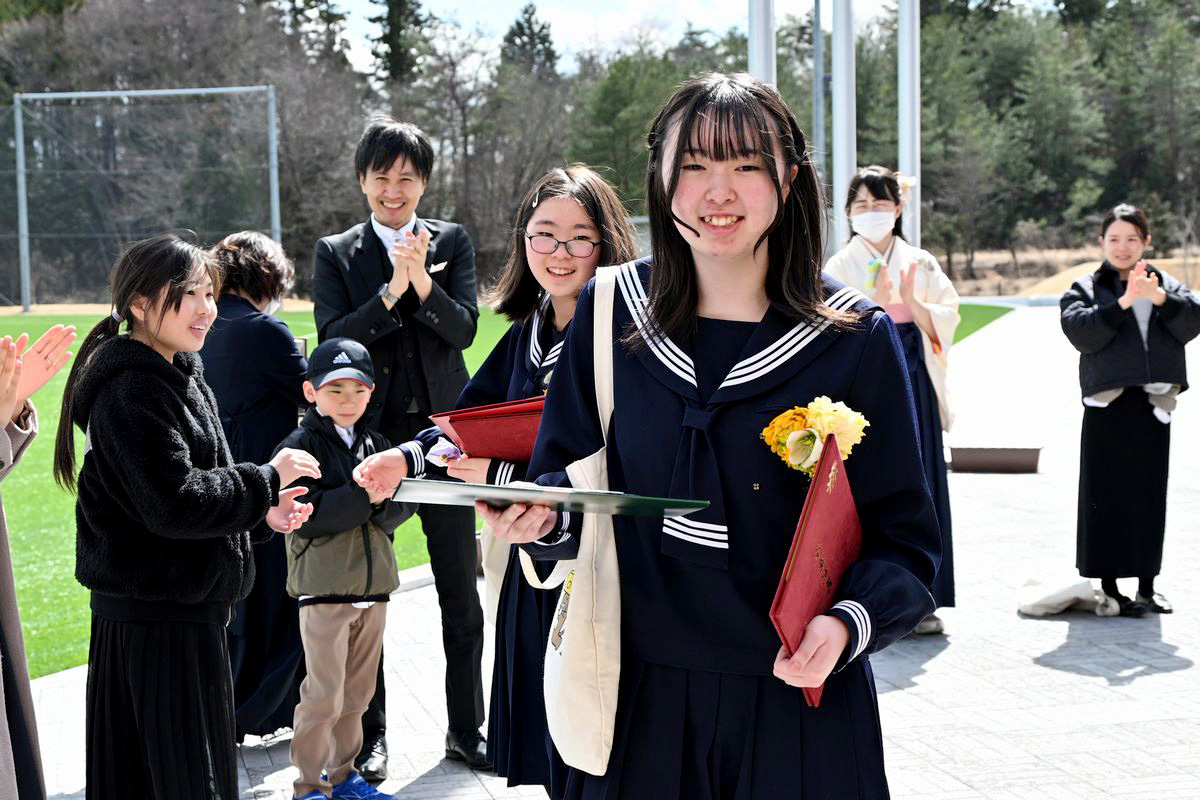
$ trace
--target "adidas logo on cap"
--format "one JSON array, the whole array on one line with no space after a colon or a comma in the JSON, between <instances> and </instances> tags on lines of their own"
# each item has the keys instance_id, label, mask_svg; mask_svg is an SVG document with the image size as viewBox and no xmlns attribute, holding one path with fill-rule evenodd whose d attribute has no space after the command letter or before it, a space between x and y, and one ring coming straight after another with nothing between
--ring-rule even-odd
<instances>
[{"instance_id":1,"label":"adidas logo on cap","mask_svg":"<svg viewBox=\"0 0 1200 800\"><path fill-rule=\"evenodd\" d=\"M333 360L332 364L348 364L352 363L350 358L344 351L340 351L337 356Z\"/></svg>"}]
</instances>

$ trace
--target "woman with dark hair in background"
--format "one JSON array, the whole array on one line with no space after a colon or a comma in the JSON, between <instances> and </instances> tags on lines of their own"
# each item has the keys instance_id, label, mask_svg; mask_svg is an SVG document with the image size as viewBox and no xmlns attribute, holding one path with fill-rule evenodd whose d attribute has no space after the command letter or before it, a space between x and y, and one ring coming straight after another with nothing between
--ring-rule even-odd
<instances>
[{"instance_id":1,"label":"woman with dark hair in background","mask_svg":"<svg viewBox=\"0 0 1200 800\"><path fill-rule=\"evenodd\" d=\"M1185 344L1200 334L1200 303L1187 287L1142 259L1151 239L1147 214L1132 205L1118 204L1102 220L1100 240L1105 258L1098 270L1075 281L1060 301L1062 330L1080 354L1079 373L1084 408L1082 425L1077 526L1077 565L1082 576L1100 579L1104 593L1117 601L1122 616L1141 616L1147 612L1169 613L1174 609L1164 596L1155 591L1154 579L1160 573L1164 539L1171 419L1178 394L1187 389ZM1118 592L1117 578L1138 577L1138 587L1134 600Z\"/></svg>"},{"instance_id":2,"label":"woman with dark hair in background","mask_svg":"<svg viewBox=\"0 0 1200 800\"><path fill-rule=\"evenodd\" d=\"M845 208L852 229L851 240L825 264L826 274L869 295L895 322L904 352L916 408L924 470L938 517L943 559L931 590L936 608L954 607L955 601L950 499L942 433L949 430L952 422L946 386L947 357L960 319L958 294L933 255L906 242L901 231L905 193L895 172L879 165L861 168L849 184ZM913 631L918 634L943 634L943 621L935 613L927 616Z\"/></svg>"},{"instance_id":3,"label":"woman with dark hair in background","mask_svg":"<svg viewBox=\"0 0 1200 800\"><path fill-rule=\"evenodd\" d=\"M821 276L823 200L802 132L775 89L749 76L712 74L691 79L679 88L650 125L646 199L654 257L619 267L612 311L612 416L606 433L598 412L594 371L594 283L582 291L547 400L529 473L541 484L571 485L564 468L605 448L609 489L648 495L708 498L710 507L683 517L613 517L621 596L620 682L611 749L603 776L570 769L564 796L577 800L625 797L685 798L879 798L888 796L878 709L868 656L909 632L934 607L928 591L938 565L937 521L924 479L904 358L891 320L858 292ZM844 403L867 418L871 428L846 462L864 535L861 557L848 568L827 609L810 622L794 654L782 650L768 615L805 497L805 483L759 437L773 417L822 395ZM581 514L565 519L548 507L516 504L500 513L478 502L475 508L498 535L542 561L578 554ZM809 708L800 689L825 684L820 709Z\"/></svg>"},{"instance_id":4,"label":"woman with dark hair in background","mask_svg":"<svg viewBox=\"0 0 1200 800\"><path fill-rule=\"evenodd\" d=\"M279 244L261 233L246 231L229 235L211 250L224 274L216 319L201 351L207 381L216 397L222 426L235 462L266 463L281 441L295 429L299 409L305 406L302 388L308 366L286 324L271 314L293 283L294 267ZM275 536L253 548L257 578L249 595L237 604L228 631L236 713L236 737L239 742L248 734L263 736L291 725L305 671L296 601L286 593L286 559L283 539Z\"/></svg>"}]
</instances>

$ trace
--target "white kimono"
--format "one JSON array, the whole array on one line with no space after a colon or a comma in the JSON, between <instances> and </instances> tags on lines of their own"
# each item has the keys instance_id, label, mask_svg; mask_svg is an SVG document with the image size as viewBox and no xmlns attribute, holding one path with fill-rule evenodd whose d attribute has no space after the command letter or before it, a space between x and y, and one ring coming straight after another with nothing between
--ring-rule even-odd
<instances>
[{"instance_id":1,"label":"white kimono","mask_svg":"<svg viewBox=\"0 0 1200 800\"><path fill-rule=\"evenodd\" d=\"M915 278L914 294L929 310L937 337L937 347L925 331L921 330L925 363L937 396L943 430L949 431L953 420L948 401L945 376L948 364L948 353L960 320L958 294L933 255L926 251L912 246L899 237L895 237L887 261L887 267L893 288L888 304L903 304L899 292L902 270L915 261L922 265ZM875 290L868 287L868 263L882 257L857 234L846 246L831 257L824 269L825 273L873 298Z\"/></svg>"}]
</instances>

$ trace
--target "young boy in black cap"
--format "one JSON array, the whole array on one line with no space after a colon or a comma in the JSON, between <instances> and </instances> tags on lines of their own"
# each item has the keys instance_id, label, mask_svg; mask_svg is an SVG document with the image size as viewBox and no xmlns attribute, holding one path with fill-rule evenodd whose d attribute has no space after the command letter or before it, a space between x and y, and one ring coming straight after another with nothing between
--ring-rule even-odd
<instances>
[{"instance_id":1,"label":"young boy in black cap","mask_svg":"<svg viewBox=\"0 0 1200 800\"><path fill-rule=\"evenodd\" d=\"M295 713L290 758L301 774L293 784L296 800L387 800L391 797L370 786L353 768L362 743L361 717L374 692L389 594L398 587L397 567L390 539L393 529L412 513L410 508L357 486L351 472L366 456L391 447L382 435L365 429L363 417L374 388L373 364L367 349L351 338L334 338L321 343L311 355L303 392L312 405L298 428L278 446L305 450L321 461L322 478L302 481L310 489L304 499L314 506L310 519L287 539L288 592L299 600L300 627L307 668Z\"/></svg>"}]
</instances>

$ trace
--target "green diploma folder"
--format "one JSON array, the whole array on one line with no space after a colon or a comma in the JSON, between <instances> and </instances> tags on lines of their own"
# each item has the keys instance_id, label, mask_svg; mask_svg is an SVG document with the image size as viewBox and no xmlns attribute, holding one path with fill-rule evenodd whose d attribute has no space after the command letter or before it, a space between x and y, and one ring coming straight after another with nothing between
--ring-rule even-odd
<instances>
[{"instance_id":1,"label":"green diploma folder","mask_svg":"<svg viewBox=\"0 0 1200 800\"><path fill-rule=\"evenodd\" d=\"M400 502L441 505L474 506L476 501L481 501L500 510L516 503L547 505L559 511L610 514L617 515L679 516L708 507L709 501L669 498L649 497L618 492L577 490L566 488L493 485L422 479L404 479L391 498Z\"/></svg>"}]
</instances>

